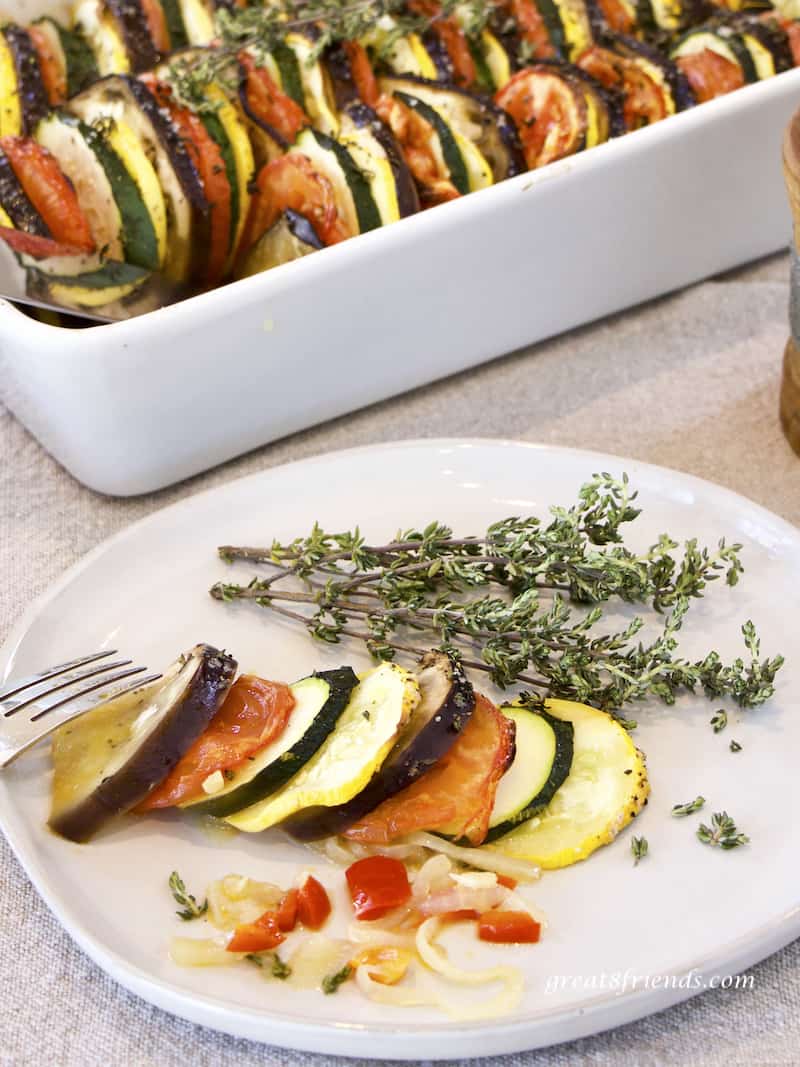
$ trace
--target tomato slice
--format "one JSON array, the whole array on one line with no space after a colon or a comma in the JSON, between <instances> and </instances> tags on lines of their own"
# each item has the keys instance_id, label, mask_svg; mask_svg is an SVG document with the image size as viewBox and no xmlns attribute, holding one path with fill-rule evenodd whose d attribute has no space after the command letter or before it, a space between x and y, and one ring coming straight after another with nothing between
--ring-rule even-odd
<instances>
[{"instance_id":1,"label":"tomato slice","mask_svg":"<svg viewBox=\"0 0 800 1067\"><path fill-rule=\"evenodd\" d=\"M246 252L275 222L286 208L292 209L308 219L322 242L327 245L335 244L354 235L339 210L331 181L315 170L310 160L301 154L293 153L274 160L262 167L257 178L248 216L240 244L240 252Z\"/></svg>"},{"instance_id":2,"label":"tomato slice","mask_svg":"<svg viewBox=\"0 0 800 1067\"><path fill-rule=\"evenodd\" d=\"M298 920L298 911L299 891L294 888L288 891L283 898L277 910L276 915L278 927L283 932L291 932L295 927Z\"/></svg>"},{"instance_id":3,"label":"tomato slice","mask_svg":"<svg viewBox=\"0 0 800 1067\"><path fill-rule=\"evenodd\" d=\"M292 693L285 684L266 680L250 675L243 675L234 683L222 705L204 732L179 761L165 780L138 805L137 812L173 806L182 802L204 796L202 784L215 771L235 770L251 756L281 735L287 723L294 704Z\"/></svg>"},{"instance_id":4,"label":"tomato slice","mask_svg":"<svg viewBox=\"0 0 800 1067\"><path fill-rule=\"evenodd\" d=\"M239 54L240 63L247 73L246 89L247 101L254 115L271 127L289 144L293 142L300 130L309 124L309 120L302 108L279 88L266 70L257 66L252 56L248 52L244 51Z\"/></svg>"},{"instance_id":5,"label":"tomato slice","mask_svg":"<svg viewBox=\"0 0 800 1067\"><path fill-rule=\"evenodd\" d=\"M226 946L226 951L251 953L270 950L275 948L286 940L285 935L280 928L276 913L268 910L254 922L237 926L231 939Z\"/></svg>"},{"instance_id":6,"label":"tomato slice","mask_svg":"<svg viewBox=\"0 0 800 1067\"><path fill-rule=\"evenodd\" d=\"M598 0L598 6L608 26L612 31L625 34L633 34L636 30L636 21L634 11L626 7L622 0Z\"/></svg>"},{"instance_id":7,"label":"tomato slice","mask_svg":"<svg viewBox=\"0 0 800 1067\"><path fill-rule=\"evenodd\" d=\"M64 245L45 237L6 227L0 225L0 238L16 252L29 255L39 259L61 256L69 256L82 254L85 250L72 246Z\"/></svg>"},{"instance_id":8,"label":"tomato slice","mask_svg":"<svg viewBox=\"0 0 800 1067\"><path fill-rule=\"evenodd\" d=\"M318 880L309 875L298 890L297 913L298 920L304 927L315 930L320 928L326 921L332 910L328 893Z\"/></svg>"},{"instance_id":9,"label":"tomato slice","mask_svg":"<svg viewBox=\"0 0 800 1067\"><path fill-rule=\"evenodd\" d=\"M779 18L778 22L787 34L793 61L795 66L800 66L800 22L787 18ZM774 12L768 12L764 18L767 22L774 16Z\"/></svg>"},{"instance_id":10,"label":"tomato slice","mask_svg":"<svg viewBox=\"0 0 800 1067\"><path fill-rule=\"evenodd\" d=\"M39 62L42 79L50 106L57 106L65 101L67 97L67 75L66 68L60 57L55 53L45 32L35 25L27 27L27 32L35 49Z\"/></svg>"},{"instance_id":11,"label":"tomato slice","mask_svg":"<svg viewBox=\"0 0 800 1067\"><path fill-rule=\"evenodd\" d=\"M477 694L475 708L466 725L448 752L412 784L384 802L345 832L344 836L367 843L386 844L398 837L420 830L438 831L457 838L466 838L474 845L480 844L485 838L499 780L513 757L514 725L485 697Z\"/></svg>"},{"instance_id":12,"label":"tomato slice","mask_svg":"<svg viewBox=\"0 0 800 1067\"><path fill-rule=\"evenodd\" d=\"M157 51L163 55L171 51L171 43L165 14L159 0L140 0L141 5L147 24L151 39Z\"/></svg>"},{"instance_id":13,"label":"tomato slice","mask_svg":"<svg viewBox=\"0 0 800 1067\"><path fill-rule=\"evenodd\" d=\"M577 65L596 78L606 87L623 93L623 112L626 128L632 130L651 124L667 117L668 111L665 91L634 61L593 44L577 59Z\"/></svg>"},{"instance_id":14,"label":"tomato slice","mask_svg":"<svg viewBox=\"0 0 800 1067\"><path fill-rule=\"evenodd\" d=\"M502 911L492 910L480 916L478 923L478 935L481 940L496 943L536 943L540 940L541 926L528 912L520 911Z\"/></svg>"},{"instance_id":15,"label":"tomato slice","mask_svg":"<svg viewBox=\"0 0 800 1067\"><path fill-rule=\"evenodd\" d=\"M583 146L587 124L587 106L582 94L577 94L568 80L543 65L518 72L496 95L496 101L513 119L517 127L528 168L535 169L572 154Z\"/></svg>"},{"instance_id":16,"label":"tomato slice","mask_svg":"<svg viewBox=\"0 0 800 1067\"><path fill-rule=\"evenodd\" d=\"M62 172L58 163L51 153L31 139L20 137L1 137L0 147L9 160L13 170L26 195L47 226L55 242L85 252L94 251L95 245L88 222L81 208L73 186Z\"/></svg>"},{"instance_id":17,"label":"tomato slice","mask_svg":"<svg viewBox=\"0 0 800 1067\"><path fill-rule=\"evenodd\" d=\"M509 0L507 6L509 11L516 23L519 34L532 48L531 58L552 58L556 56L556 51L550 40L545 21L534 0Z\"/></svg>"},{"instance_id":18,"label":"tomato slice","mask_svg":"<svg viewBox=\"0 0 800 1067\"><path fill-rule=\"evenodd\" d=\"M685 75L698 102L705 102L744 86L744 76L739 65L709 49L705 49L697 53L677 57L676 64Z\"/></svg>"},{"instance_id":19,"label":"tomato slice","mask_svg":"<svg viewBox=\"0 0 800 1067\"><path fill-rule=\"evenodd\" d=\"M378 84L366 50L360 42L353 40L343 42L342 46L349 61L351 76L358 95L362 102L371 108L376 109L379 96Z\"/></svg>"},{"instance_id":20,"label":"tomato slice","mask_svg":"<svg viewBox=\"0 0 800 1067\"><path fill-rule=\"evenodd\" d=\"M406 163L420 189L420 195L426 207L458 198L460 194L449 179L447 171L443 172L433 145L435 132L429 123L418 113L401 101L387 95L382 95L377 102L376 111L391 130L397 140Z\"/></svg>"},{"instance_id":21,"label":"tomato slice","mask_svg":"<svg viewBox=\"0 0 800 1067\"><path fill-rule=\"evenodd\" d=\"M380 918L393 908L403 905L411 898L411 890L406 869L402 862L392 857L377 855L356 861L346 871L346 878L356 918L360 920L374 920Z\"/></svg>"},{"instance_id":22,"label":"tomato slice","mask_svg":"<svg viewBox=\"0 0 800 1067\"><path fill-rule=\"evenodd\" d=\"M470 52L465 34L456 20L448 16L443 16L441 6L433 0L413 0L408 5L411 11L432 20L431 31L440 41L447 53L453 68L453 79L456 84L465 88L472 86L476 80L476 74L474 62Z\"/></svg>"}]
</instances>

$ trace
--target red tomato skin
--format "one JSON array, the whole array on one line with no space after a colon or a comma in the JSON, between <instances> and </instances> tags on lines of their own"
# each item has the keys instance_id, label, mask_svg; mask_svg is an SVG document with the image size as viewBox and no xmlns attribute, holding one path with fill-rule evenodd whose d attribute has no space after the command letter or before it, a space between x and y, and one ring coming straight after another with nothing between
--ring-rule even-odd
<instances>
[{"instance_id":1,"label":"red tomato skin","mask_svg":"<svg viewBox=\"0 0 800 1067\"><path fill-rule=\"evenodd\" d=\"M478 921L478 935L480 940L495 943L515 944L524 943L536 943L540 940L541 926L529 913L522 911L504 911L492 910L481 915Z\"/></svg>"},{"instance_id":2,"label":"red tomato skin","mask_svg":"<svg viewBox=\"0 0 800 1067\"><path fill-rule=\"evenodd\" d=\"M381 917L393 908L405 903L411 898L411 890L405 866L399 860L381 855L377 855L358 860L346 870L346 877L356 918L360 920L373 920Z\"/></svg>"},{"instance_id":3,"label":"red tomato skin","mask_svg":"<svg viewBox=\"0 0 800 1067\"><path fill-rule=\"evenodd\" d=\"M247 953L271 950L275 948L285 940L285 935L280 929L276 913L268 910L254 922L238 926L235 930L233 936L226 946L226 951Z\"/></svg>"},{"instance_id":4,"label":"red tomato skin","mask_svg":"<svg viewBox=\"0 0 800 1067\"><path fill-rule=\"evenodd\" d=\"M510 876L498 874L497 879L498 884L508 889L512 890L516 889L518 882L517 880Z\"/></svg>"},{"instance_id":5,"label":"red tomato skin","mask_svg":"<svg viewBox=\"0 0 800 1067\"><path fill-rule=\"evenodd\" d=\"M308 876L298 891L297 906L297 919L305 928L317 930L324 924L332 910L330 900L326 891L319 881L312 876Z\"/></svg>"},{"instance_id":6,"label":"red tomato skin","mask_svg":"<svg viewBox=\"0 0 800 1067\"><path fill-rule=\"evenodd\" d=\"M281 931L287 933L295 929L298 919L298 903L299 891L296 889L291 889L285 895L279 906L276 914L278 926Z\"/></svg>"}]
</instances>

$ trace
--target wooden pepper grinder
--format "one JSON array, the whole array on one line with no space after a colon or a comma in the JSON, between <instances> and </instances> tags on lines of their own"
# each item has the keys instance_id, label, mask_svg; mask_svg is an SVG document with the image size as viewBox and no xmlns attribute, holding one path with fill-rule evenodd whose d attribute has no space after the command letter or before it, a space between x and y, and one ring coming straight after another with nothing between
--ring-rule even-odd
<instances>
[{"instance_id":1,"label":"wooden pepper grinder","mask_svg":"<svg viewBox=\"0 0 800 1067\"><path fill-rule=\"evenodd\" d=\"M793 231L789 314L791 334L785 348L780 401L780 418L785 433L794 451L800 455L800 110L794 114L785 132L783 147L783 171L792 213Z\"/></svg>"}]
</instances>

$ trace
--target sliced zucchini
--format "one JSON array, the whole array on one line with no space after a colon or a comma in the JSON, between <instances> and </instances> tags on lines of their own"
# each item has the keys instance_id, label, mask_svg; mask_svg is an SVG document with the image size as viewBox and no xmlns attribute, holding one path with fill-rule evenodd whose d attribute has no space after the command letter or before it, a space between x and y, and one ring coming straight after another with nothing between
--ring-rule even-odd
<instances>
[{"instance_id":1,"label":"sliced zucchini","mask_svg":"<svg viewBox=\"0 0 800 1067\"><path fill-rule=\"evenodd\" d=\"M684 35L669 54L673 60L707 50L716 53L740 68L746 83L758 81L758 74L752 57L741 37L728 29L711 30L707 28L699 28Z\"/></svg>"},{"instance_id":2,"label":"sliced zucchini","mask_svg":"<svg viewBox=\"0 0 800 1067\"><path fill-rule=\"evenodd\" d=\"M31 134L39 120L49 110L49 103L44 86L38 55L29 34L23 28L12 23L8 23L0 30L0 34L12 57L15 75L9 86L4 86L3 93L13 86L13 90L18 95L20 128L18 132L27 135Z\"/></svg>"},{"instance_id":3,"label":"sliced zucchini","mask_svg":"<svg viewBox=\"0 0 800 1067\"><path fill-rule=\"evenodd\" d=\"M200 117L212 137L218 145L224 161L231 189L231 234L230 261L235 254L249 210L251 194L249 190L255 170L255 164L252 146L238 111L219 86L211 85L206 89L206 95L214 105L214 111L202 113Z\"/></svg>"},{"instance_id":4,"label":"sliced zucchini","mask_svg":"<svg viewBox=\"0 0 800 1067\"><path fill-rule=\"evenodd\" d=\"M190 45L195 46L207 46L214 38L216 33L213 20L203 0L178 0L184 29Z\"/></svg>"},{"instance_id":5,"label":"sliced zucchini","mask_svg":"<svg viewBox=\"0 0 800 1067\"><path fill-rule=\"evenodd\" d=\"M139 295L151 276L150 272L131 264L109 262L99 266L94 270L89 270L79 273L48 277L44 283L54 302L77 309L84 308L97 311ZM41 261L37 265L37 272L41 270Z\"/></svg>"},{"instance_id":6,"label":"sliced zucchini","mask_svg":"<svg viewBox=\"0 0 800 1067\"><path fill-rule=\"evenodd\" d=\"M363 677L351 694L350 699L336 726L316 753L283 788L266 799L227 817L228 822L245 832L258 832L284 820L299 811L316 806L328 807L346 802L363 789L383 762L420 699L419 685L412 674L393 663L383 663Z\"/></svg>"},{"instance_id":7,"label":"sliced zucchini","mask_svg":"<svg viewBox=\"0 0 800 1067\"><path fill-rule=\"evenodd\" d=\"M180 0L159 0L164 14L172 51L187 47L190 43L183 17Z\"/></svg>"},{"instance_id":8,"label":"sliced zucchini","mask_svg":"<svg viewBox=\"0 0 800 1067\"><path fill-rule=\"evenodd\" d=\"M314 42L301 34L288 33L285 40L285 46L292 51L296 58L303 91L303 98L301 103L313 126L332 137L337 135L339 128L339 121L333 97L333 92L327 73L318 59L313 59Z\"/></svg>"},{"instance_id":9,"label":"sliced zucchini","mask_svg":"<svg viewBox=\"0 0 800 1067\"><path fill-rule=\"evenodd\" d=\"M177 281L187 280L190 272L193 231L197 217L208 211L201 180L193 160L165 113L147 87L139 79L126 75L103 78L69 102L69 109L89 125L110 119L131 129L154 168L159 180L166 210L167 246L164 268L167 278Z\"/></svg>"},{"instance_id":10,"label":"sliced zucchini","mask_svg":"<svg viewBox=\"0 0 800 1067\"><path fill-rule=\"evenodd\" d=\"M98 77L98 71L92 51L81 34L72 30L68 30L57 21L44 15L33 24L46 34L53 48L58 50L63 57L67 83L67 97L73 96Z\"/></svg>"},{"instance_id":11,"label":"sliced zucchini","mask_svg":"<svg viewBox=\"0 0 800 1067\"><path fill-rule=\"evenodd\" d=\"M149 270L158 270L162 262L166 236L166 216L161 189L153 168L129 127L120 122L110 122L108 131L87 125L76 117L65 113L52 113L40 122L36 132L36 139L55 156L63 171L72 182L98 248L105 248L110 258L129 262Z\"/></svg>"},{"instance_id":12,"label":"sliced zucchini","mask_svg":"<svg viewBox=\"0 0 800 1067\"><path fill-rule=\"evenodd\" d=\"M301 107L305 109L306 103L304 87L297 56L293 50L285 43L281 42L275 48L271 56L264 57L268 72L282 89L282 91Z\"/></svg>"},{"instance_id":13,"label":"sliced zucchini","mask_svg":"<svg viewBox=\"0 0 800 1067\"><path fill-rule=\"evenodd\" d=\"M74 27L85 40L93 53L95 64L100 75L131 72L131 64L120 28L105 7L103 0L79 0L74 12Z\"/></svg>"},{"instance_id":14,"label":"sliced zucchini","mask_svg":"<svg viewBox=\"0 0 800 1067\"><path fill-rule=\"evenodd\" d=\"M257 753L227 781L226 785L210 799L204 798L181 806L194 812L223 818L263 801L285 785L313 758L333 731L359 681L350 667L312 675L292 685L291 689L295 702L286 728L276 740Z\"/></svg>"},{"instance_id":15,"label":"sliced zucchini","mask_svg":"<svg viewBox=\"0 0 800 1067\"><path fill-rule=\"evenodd\" d=\"M500 780L485 842L499 839L549 804L569 773L572 762L574 729L571 722L556 718L545 711L537 712L515 704L501 706L501 712L515 724L515 753L513 762Z\"/></svg>"},{"instance_id":16,"label":"sliced zucchini","mask_svg":"<svg viewBox=\"0 0 800 1067\"><path fill-rule=\"evenodd\" d=\"M387 48L389 38L394 36L397 30L397 22L389 15L383 15L377 21L369 33L363 37L361 43L377 57L381 65L398 74L407 74L433 80L437 79L437 69L418 34L412 33L393 39Z\"/></svg>"},{"instance_id":17,"label":"sliced zucchini","mask_svg":"<svg viewBox=\"0 0 800 1067\"><path fill-rule=\"evenodd\" d=\"M465 157L463 149L468 142L452 128L436 109L425 102L416 95L413 96L405 92L395 91L395 97L418 113L434 130L439 143L443 160L450 180L458 192L465 195L472 190L470 165ZM487 163L486 167L487 173L489 169Z\"/></svg>"},{"instance_id":18,"label":"sliced zucchini","mask_svg":"<svg viewBox=\"0 0 800 1067\"><path fill-rule=\"evenodd\" d=\"M643 758L622 726L608 714L582 704L560 700L549 700L546 705L548 713L558 719L571 723L574 728L572 765L569 774L546 808L540 813L488 846L504 854L529 861L547 869L562 868L586 858L598 848L613 841L617 834L642 810L650 790Z\"/></svg>"},{"instance_id":19,"label":"sliced zucchini","mask_svg":"<svg viewBox=\"0 0 800 1067\"><path fill-rule=\"evenodd\" d=\"M554 0L559 15L564 37L564 51L566 59L574 59L593 43L593 37L587 7L585 0Z\"/></svg>"},{"instance_id":20,"label":"sliced zucchini","mask_svg":"<svg viewBox=\"0 0 800 1067\"><path fill-rule=\"evenodd\" d=\"M374 201L378 209L382 224L387 224L400 219L400 209L397 190L391 165L385 151L368 123L359 124L350 113L344 112L342 118L340 141L348 151L357 166L366 177Z\"/></svg>"},{"instance_id":21,"label":"sliced zucchini","mask_svg":"<svg viewBox=\"0 0 800 1067\"><path fill-rule=\"evenodd\" d=\"M346 222L353 232L366 232L381 226L381 216L372 194L368 180L344 146L318 130L303 129L289 152L303 154L310 160L317 171L329 179L335 191L337 202Z\"/></svg>"}]
</instances>

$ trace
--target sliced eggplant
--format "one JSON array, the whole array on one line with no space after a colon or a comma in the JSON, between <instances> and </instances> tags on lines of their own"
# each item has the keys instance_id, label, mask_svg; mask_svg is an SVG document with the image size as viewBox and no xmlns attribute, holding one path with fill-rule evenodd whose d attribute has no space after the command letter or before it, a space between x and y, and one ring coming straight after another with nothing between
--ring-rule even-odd
<instances>
[{"instance_id":1,"label":"sliced eggplant","mask_svg":"<svg viewBox=\"0 0 800 1067\"><path fill-rule=\"evenodd\" d=\"M9 23L0 30L6 47L11 54L15 76L13 83L18 99L20 129L16 130L5 130L5 123L0 125L0 131L4 135L8 133L30 135L35 128L40 118L46 114L49 108L49 104L43 82L38 56L29 35L22 27ZM4 86L0 91L4 95L8 87Z\"/></svg>"},{"instance_id":2,"label":"sliced eggplant","mask_svg":"<svg viewBox=\"0 0 800 1067\"><path fill-rule=\"evenodd\" d=\"M364 788L381 765L413 713L420 699L419 685L413 675L394 663L383 663L365 675L352 692L348 703L331 732L314 756L308 760L285 786L265 799L228 816L226 820L239 829L248 832L259 832L281 822L307 808L335 806L347 802Z\"/></svg>"},{"instance_id":3,"label":"sliced eggplant","mask_svg":"<svg viewBox=\"0 0 800 1067\"><path fill-rule=\"evenodd\" d=\"M293 836L300 840L312 840L341 833L386 800L411 784L448 752L469 719L475 706L475 692L460 666L444 652L432 651L423 656L417 674L421 699L386 759L365 788L348 802L339 806L303 811L288 822L286 827Z\"/></svg>"},{"instance_id":4,"label":"sliced eggplant","mask_svg":"<svg viewBox=\"0 0 800 1067\"><path fill-rule=\"evenodd\" d=\"M672 59L648 44L623 35L606 35L603 43L617 54L631 61L644 73L663 89L669 101L668 112L672 113L692 107L695 101L687 80Z\"/></svg>"},{"instance_id":5,"label":"sliced eggplant","mask_svg":"<svg viewBox=\"0 0 800 1067\"><path fill-rule=\"evenodd\" d=\"M110 119L116 122L124 122L134 133L154 167L163 192L167 213L167 257L165 263L165 274L170 280L181 281L188 279L191 270L193 237L203 233L203 223L209 211L200 176L192 157L171 122L167 111L160 107L155 97L142 81L129 75L112 75L100 80L69 102L69 109L88 124Z\"/></svg>"},{"instance_id":6,"label":"sliced eggplant","mask_svg":"<svg viewBox=\"0 0 800 1067\"><path fill-rule=\"evenodd\" d=\"M382 91L389 93L401 93L419 100L437 112L454 133L457 141L466 141L476 152L465 152L470 191L515 175L526 169L516 130L506 114L486 98L450 84L433 83L424 79L387 77L379 79ZM488 165L491 180L487 182L481 175ZM459 142L459 149L464 152L464 145Z\"/></svg>"},{"instance_id":7,"label":"sliced eggplant","mask_svg":"<svg viewBox=\"0 0 800 1067\"><path fill-rule=\"evenodd\" d=\"M0 147L0 206L13 228L42 237L51 237L50 230L26 194L14 170L8 157Z\"/></svg>"},{"instance_id":8,"label":"sliced eggplant","mask_svg":"<svg viewBox=\"0 0 800 1067\"><path fill-rule=\"evenodd\" d=\"M133 72L145 71L155 66L160 57L151 36L148 21L140 0L103 0L106 8L111 14L121 34L129 60L130 68Z\"/></svg>"},{"instance_id":9,"label":"sliced eggplant","mask_svg":"<svg viewBox=\"0 0 800 1067\"><path fill-rule=\"evenodd\" d=\"M391 132L372 109L357 101L347 106L341 114L340 142L345 145L357 165L366 176L373 197L384 225L419 211L419 199L411 173Z\"/></svg>"},{"instance_id":10,"label":"sliced eggplant","mask_svg":"<svg viewBox=\"0 0 800 1067\"><path fill-rule=\"evenodd\" d=\"M209 646L199 645L175 662L160 682L138 694L138 699L112 702L61 728L53 737L54 775L50 829L72 841L85 842L113 816L129 811L168 775L173 767L204 730L222 702L235 675L237 663L231 657Z\"/></svg>"},{"instance_id":11,"label":"sliced eggplant","mask_svg":"<svg viewBox=\"0 0 800 1067\"><path fill-rule=\"evenodd\" d=\"M319 672L292 685L291 689L295 702L286 728L275 741L257 753L232 775L223 789L209 798L182 805L195 813L212 815L221 818L263 801L285 785L314 757L335 727L358 683L358 678L349 666L335 670Z\"/></svg>"},{"instance_id":12,"label":"sliced eggplant","mask_svg":"<svg viewBox=\"0 0 800 1067\"><path fill-rule=\"evenodd\" d=\"M240 63L238 90L239 104L248 123L248 131L254 154L254 160L257 170L267 163L280 156L289 148L289 144L280 132L262 118L251 105L248 92L248 83L249 75L246 68Z\"/></svg>"},{"instance_id":13,"label":"sliced eggplant","mask_svg":"<svg viewBox=\"0 0 800 1067\"><path fill-rule=\"evenodd\" d=\"M286 209L279 218L261 237L248 252L236 273L236 278L248 277L302 257L324 247L309 220L291 209Z\"/></svg>"},{"instance_id":14,"label":"sliced eggplant","mask_svg":"<svg viewBox=\"0 0 800 1067\"><path fill-rule=\"evenodd\" d=\"M534 711L520 705L503 705L500 710L515 726L515 751L513 760L501 779L497 791L485 843L501 838L549 804L569 773L572 765L574 728L572 722L556 718L545 711Z\"/></svg>"},{"instance_id":15,"label":"sliced eggplant","mask_svg":"<svg viewBox=\"0 0 800 1067\"><path fill-rule=\"evenodd\" d=\"M352 71L350 58L341 41L327 47L323 55L323 60L333 94L333 98L336 109L341 113L348 105L359 101L359 97Z\"/></svg>"}]
</instances>

